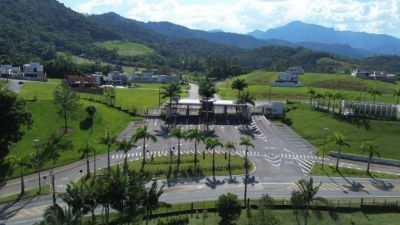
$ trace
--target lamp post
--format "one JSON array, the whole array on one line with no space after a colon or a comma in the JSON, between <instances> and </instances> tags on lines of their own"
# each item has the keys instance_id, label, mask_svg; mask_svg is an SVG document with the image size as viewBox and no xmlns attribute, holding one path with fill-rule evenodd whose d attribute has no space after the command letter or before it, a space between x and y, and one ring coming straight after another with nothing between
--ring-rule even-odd
<instances>
[{"instance_id":1,"label":"lamp post","mask_svg":"<svg viewBox=\"0 0 400 225\"><path fill-rule=\"evenodd\" d=\"M37 138L32 142L34 142L35 154L35 159L34 159L36 164L35 167L36 167L36 171L38 174L38 179L39 191L40 194L41 190L41 175L39 165L40 165L39 150L39 139Z\"/></svg>"},{"instance_id":2,"label":"lamp post","mask_svg":"<svg viewBox=\"0 0 400 225\"><path fill-rule=\"evenodd\" d=\"M269 102L271 102L271 96L272 88L272 84L270 84L269 95Z\"/></svg>"},{"instance_id":3,"label":"lamp post","mask_svg":"<svg viewBox=\"0 0 400 225\"><path fill-rule=\"evenodd\" d=\"M90 106L86 108L86 110L90 117L91 121L91 141L93 138L93 134L94 122L93 118L96 111L96 108L94 106ZM96 151L94 147L93 163L94 169L93 173L94 175L94 179L96 176Z\"/></svg>"},{"instance_id":4,"label":"lamp post","mask_svg":"<svg viewBox=\"0 0 400 225\"><path fill-rule=\"evenodd\" d=\"M328 128L324 128L323 130L324 132L324 143L323 152L322 165L322 169L324 166L325 153L326 149L327 135L327 134L329 130Z\"/></svg>"}]
</instances>

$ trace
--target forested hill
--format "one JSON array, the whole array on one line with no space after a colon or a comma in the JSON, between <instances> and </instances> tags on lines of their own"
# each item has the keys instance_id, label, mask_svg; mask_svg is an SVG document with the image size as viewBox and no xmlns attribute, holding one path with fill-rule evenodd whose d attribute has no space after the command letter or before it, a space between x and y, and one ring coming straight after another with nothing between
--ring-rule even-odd
<instances>
[{"instance_id":1,"label":"forested hill","mask_svg":"<svg viewBox=\"0 0 400 225\"><path fill-rule=\"evenodd\" d=\"M45 60L54 58L56 51L68 51L77 54L90 51L91 44L95 41L119 39L122 37L110 30L88 20L82 15L66 7L62 4L54 0L0 0L0 7L1 11L0 16L0 54L10 56L37 57Z\"/></svg>"}]
</instances>

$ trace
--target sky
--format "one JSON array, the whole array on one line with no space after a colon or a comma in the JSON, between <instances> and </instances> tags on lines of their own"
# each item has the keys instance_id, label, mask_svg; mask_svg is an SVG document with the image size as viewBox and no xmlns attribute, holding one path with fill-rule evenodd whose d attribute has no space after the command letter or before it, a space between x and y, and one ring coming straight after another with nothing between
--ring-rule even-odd
<instances>
[{"instance_id":1,"label":"sky","mask_svg":"<svg viewBox=\"0 0 400 225\"><path fill-rule=\"evenodd\" d=\"M297 20L334 28L338 30L347 30L386 34L400 37L400 0L196 0L98 0L58 0L74 10L82 13L97 14L109 12L115 12L125 17L141 21L167 21L185 26L193 29L208 30L220 29L227 32L246 33L256 29L264 31L268 29L278 27Z\"/></svg>"}]
</instances>

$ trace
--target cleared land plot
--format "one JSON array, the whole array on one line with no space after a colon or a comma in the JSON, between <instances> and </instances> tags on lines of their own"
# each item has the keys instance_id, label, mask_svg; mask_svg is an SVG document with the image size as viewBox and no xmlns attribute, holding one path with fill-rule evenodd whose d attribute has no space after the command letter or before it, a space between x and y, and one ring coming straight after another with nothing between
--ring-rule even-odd
<instances>
[{"instance_id":1,"label":"cleared land plot","mask_svg":"<svg viewBox=\"0 0 400 225\"><path fill-rule=\"evenodd\" d=\"M307 91L311 88L323 93L329 91L333 93L340 92L346 95L351 99L355 99L360 98L367 101L372 101L372 97L366 92L370 88L376 87L381 90L382 90L384 94L376 97L376 101L383 102L394 103L396 100L392 93L400 87L400 83L394 84L385 82L361 79L352 77L348 75L330 74L306 73L301 76L302 87L293 88L285 87L272 87L271 92L271 99L276 100L306 100L309 98ZM269 98L270 84L276 80L278 74L277 72L256 71L237 77L232 78L229 80L218 84L219 94L223 99L230 99L237 98L237 91L231 89L232 81L237 78L244 79L248 82L249 86L247 90L259 100L265 100Z\"/></svg>"},{"instance_id":2,"label":"cleared land plot","mask_svg":"<svg viewBox=\"0 0 400 225\"><path fill-rule=\"evenodd\" d=\"M309 109L305 106L289 111L286 115L294 122L291 126L298 134L320 149L319 154L321 154L324 142L323 128L329 128L329 135L332 135L335 130L343 133L351 147L349 148L345 147L341 148L343 152L361 155L360 148L361 143L372 140L379 146L378 150L383 158L400 159L400 151L399 153L400 140L399 136L400 132L400 123L396 121L368 120L366 119L345 119L334 116L330 114ZM333 142L328 142L326 146L327 152L332 151L338 151Z\"/></svg>"},{"instance_id":3,"label":"cleared land plot","mask_svg":"<svg viewBox=\"0 0 400 225\"><path fill-rule=\"evenodd\" d=\"M111 41L107 41L105 42L101 42L97 43L98 46L109 50L113 50L115 49L119 55L128 56L135 56L139 55L150 54L154 52L154 50L144 45L136 43L131 42Z\"/></svg>"}]
</instances>

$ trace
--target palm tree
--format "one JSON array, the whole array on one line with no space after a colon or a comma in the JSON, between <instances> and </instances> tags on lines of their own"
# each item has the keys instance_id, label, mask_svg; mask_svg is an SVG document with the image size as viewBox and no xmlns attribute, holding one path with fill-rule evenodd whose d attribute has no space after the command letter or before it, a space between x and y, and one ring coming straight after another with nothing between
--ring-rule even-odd
<instances>
[{"instance_id":1,"label":"palm tree","mask_svg":"<svg viewBox=\"0 0 400 225\"><path fill-rule=\"evenodd\" d=\"M346 138L345 137L342 133L338 132L335 132L333 136L330 138L332 142L334 142L337 147L338 151L338 155L336 165L336 171L340 170L339 169L339 162L341 154L342 147L347 146L345 147L350 147L350 145L346 142Z\"/></svg>"},{"instance_id":2,"label":"palm tree","mask_svg":"<svg viewBox=\"0 0 400 225\"><path fill-rule=\"evenodd\" d=\"M82 182L79 186L77 183L72 182L68 184L67 185L65 193L61 194L61 197L63 201L67 204L69 209L72 214L80 217L86 214L89 210L85 205L84 203L83 196L83 180Z\"/></svg>"},{"instance_id":3,"label":"palm tree","mask_svg":"<svg viewBox=\"0 0 400 225\"><path fill-rule=\"evenodd\" d=\"M376 144L371 141L368 141L361 144L360 149L362 153L367 153L368 155L368 160L367 171L365 172L369 173L370 171L370 165L373 157L376 155L379 157L381 157L380 153L377 151L378 147Z\"/></svg>"},{"instance_id":4,"label":"palm tree","mask_svg":"<svg viewBox=\"0 0 400 225\"><path fill-rule=\"evenodd\" d=\"M199 130L199 129L194 128L187 130L186 137L187 139L192 141L193 139L194 141L194 171L197 171L197 146L200 142L205 140L205 138L204 133Z\"/></svg>"},{"instance_id":5,"label":"palm tree","mask_svg":"<svg viewBox=\"0 0 400 225\"><path fill-rule=\"evenodd\" d=\"M11 168L16 169L20 169L21 190L20 195L21 196L25 194L25 188L23 172L25 167L29 166L29 161L28 159L29 155L24 155L19 157L15 155L8 155L6 159L7 163L9 164Z\"/></svg>"},{"instance_id":6,"label":"palm tree","mask_svg":"<svg viewBox=\"0 0 400 225\"><path fill-rule=\"evenodd\" d=\"M244 202L247 206L247 191L248 175L249 177L248 170L249 166L248 161L248 147L250 147L254 148L254 146L252 143L251 139L248 137L241 137L240 140L240 144L241 146L245 146L245 160L244 164L245 168L245 185L244 198Z\"/></svg>"},{"instance_id":7,"label":"palm tree","mask_svg":"<svg viewBox=\"0 0 400 225\"><path fill-rule=\"evenodd\" d=\"M342 108L342 101L344 97L345 96L341 93L339 92L334 95L334 100L340 100L339 101L339 114L341 114ZM335 101L334 101L333 111L335 114Z\"/></svg>"},{"instance_id":8,"label":"palm tree","mask_svg":"<svg viewBox=\"0 0 400 225\"><path fill-rule=\"evenodd\" d=\"M316 93L317 92L313 89L311 88L307 91L307 95L308 93L310 97L310 104L309 102L311 108L312 106L312 101Z\"/></svg>"},{"instance_id":9,"label":"palm tree","mask_svg":"<svg viewBox=\"0 0 400 225\"><path fill-rule=\"evenodd\" d=\"M232 83L231 88L234 89L238 90L238 98L239 98L241 94L242 93L240 92L244 90L244 88L248 87L248 83L243 79L239 79L239 78L235 80Z\"/></svg>"},{"instance_id":10,"label":"palm tree","mask_svg":"<svg viewBox=\"0 0 400 225\"><path fill-rule=\"evenodd\" d=\"M332 99L334 95L330 92L328 91L325 92L325 97L328 98L328 103L327 110L329 113L331 104L331 99Z\"/></svg>"},{"instance_id":11,"label":"palm tree","mask_svg":"<svg viewBox=\"0 0 400 225\"><path fill-rule=\"evenodd\" d=\"M136 143L138 140L143 139L143 143L142 152L143 156L142 167L145 165L146 161L146 140L149 140L153 142L156 142L157 140L156 136L149 132L147 126L144 126L137 129L132 137L132 140Z\"/></svg>"},{"instance_id":12,"label":"palm tree","mask_svg":"<svg viewBox=\"0 0 400 225\"><path fill-rule=\"evenodd\" d=\"M393 96L394 96L397 98L396 101L397 106L399 104L400 96L400 89L396 90L393 94Z\"/></svg>"},{"instance_id":13,"label":"palm tree","mask_svg":"<svg viewBox=\"0 0 400 225\"><path fill-rule=\"evenodd\" d=\"M173 100L175 100L179 99L181 93L181 89L179 85L175 83L171 83L167 85L161 87L162 89L160 94L163 99L165 98L169 98L169 105L171 105Z\"/></svg>"},{"instance_id":14,"label":"palm tree","mask_svg":"<svg viewBox=\"0 0 400 225\"><path fill-rule=\"evenodd\" d=\"M231 169L231 151L235 151L236 149L236 147L233 141L230 140L226 142L225 147L226 148L228 149L228 168L230 172Z\"/></svg>"},{"instance_id":15,"label":"palm tree","mask_svg":"<svg viewBox=\"0 0 400 225\"><path fill-rule=\"evenodd\" d=\"M92 151L93 153L93 148L89 146L88 142L85 147L79 149L78 152L81 153L81 158L86 158L87 174L87 178L90 177L90 165L89 156Z\"/></svg>"},{"instance_id":16,"label":"palm tree","mask_svg":"<svg viewBox=\"0 0 400 225\"><path fill-rule=\"evenodd\" d=\"M127 152L133 148L135 146L130 139L125 139L125 138L122 140L117 142L118 150L119 151L123 151L124 153L124 163L123 170L124 174L126 174L128 169Z\"/></svg>"},{"instance_id":17,"label":"palm tree","mask_svg":"<svg viewBox=\"0 0 400 225\"><path fill-rule=\"evenodd\" d=\"M164 192L163 190L164 184L159 190L158 187L157 182L153 182L150 188L146 188L145 192L144 193L144 203L146 218L146 225L148 225L149 219L149 218L152 214L152 212L158 208L159 208L160 204L159 199L163 193Z\"/></svg>"},{"instance_id":18,"label":"palm tree","mask_svg":"<svg viewBox=\"0 0 400 225\"><path fill-rule=\"evenodd\" d=\"M62 209L59 205L55 204L56 205L52 205L47 208L46 209L43 218L44 220L39 223L35 223L35 224L42 225L80 225L81 223L80 218L81 220L81 216L73 214L70 209Z\"/></svg>"},{"instance_id":19,"label":"palm tree","mask_svg":"<svg viewBox=\"0 0 400 225\"><path fill-rule=\"evenodd\" d=\"M178 139L178 143L177 147L178 151L178 159L177 164L180 165L180 161L181 151L180 152L181 144L181 139L185 139L186 137L186 135L184 131L179 126L174 128L173 128L168 135L169 138L171 138L173 137Z\"/></svg>"},{"instance_id":20,"label":"palm tree","mask_svg":"<svg viewBox=\"0 0 400 225\"><path fill-rule=\"evenodd\" d=\"M375 103L376 97L376 96L380 96L382 95L382 91L380 90L376 87L372 88L371 87L368 91L368 92L371 96L372 98L373 96L373 103Z\"/></svg>"},{"instance_id":21,"label":"palm tree","mask_svg":"<svg viewBox=\"0 0 400 225\"><path fill-rule=\"evenodd\" d=\"M239 99L238 97L237 103L242 104L250 104L254 106L255 104L255 97L250 95L249 91L246 91L246 92L239 96Z\"/></svg>"},{"instance_id":22,"label":"palm tree","mask_svg":"<svg viewBox=\"0 0 400 225\"><path fill-rule=\"evenodd\" d=\"M223 145L219 140L220 139L214 138L207 138L205 141L207 151L208 150L212 150L212 170L214 174L215 172L215 148L219 146L220 146L222 149Z\"/></svg>"},{"instance_id":23,"label":"palm tree","mask_svg":"<svg viewBox=\"0 0 400 225\"><path fill-rule=\"evenodd\" d=\"M310 205L313 201L317 200L321 201L326 202L326 200L320 197L316 196L321 185L321 183L318 185L314 185L314 184L312 176L309 181L303 179L299 181L296 183L297 187L298 190L292 192L292 198L297 197L298 197L301 202L302 205L303 203L305 207L304 224L307 225L308 223L309 211Z\"/></svg>"},{"instance_id":24,"label":"palm tree","mask_svg":"<svg viewBox=\"0 0 400 225\"><path fill-rule=\"evenodd\" d=\"M110 157L110 150L112 146L116 143L117 136L110 133L108 129L106 130L106 134L105 136L100 138L100 144L102 144L106 146L107 148L107 162L108 170L112 169L111 168Z\"/></svg>"},{"instance_id":25,"label":"palm tree","mask_svg":"<svg viewBox=\"0 0 400 225\"><path fill-rule=\"evenodd\" d=\"M199 83L199 85L198 94L204 99L208 102L209 99L213 97L217 92L217 90L214 83L207 77ZM206 118L206 125L208 131L209 110L209 106L207 103Z\"/></svg>"},{"instance_id":26,"label":"palm tree","mask_svg":"<svg viewBox=\"0 0 400 225\"><path fill-rule=\"evenodd\" d=\"M323 99L324 95L322 93L318 92L315 94L315 98L317 99L317 109L321 108L320 107L320 102L322 97Z\"/></svg>"}]
</instances>

